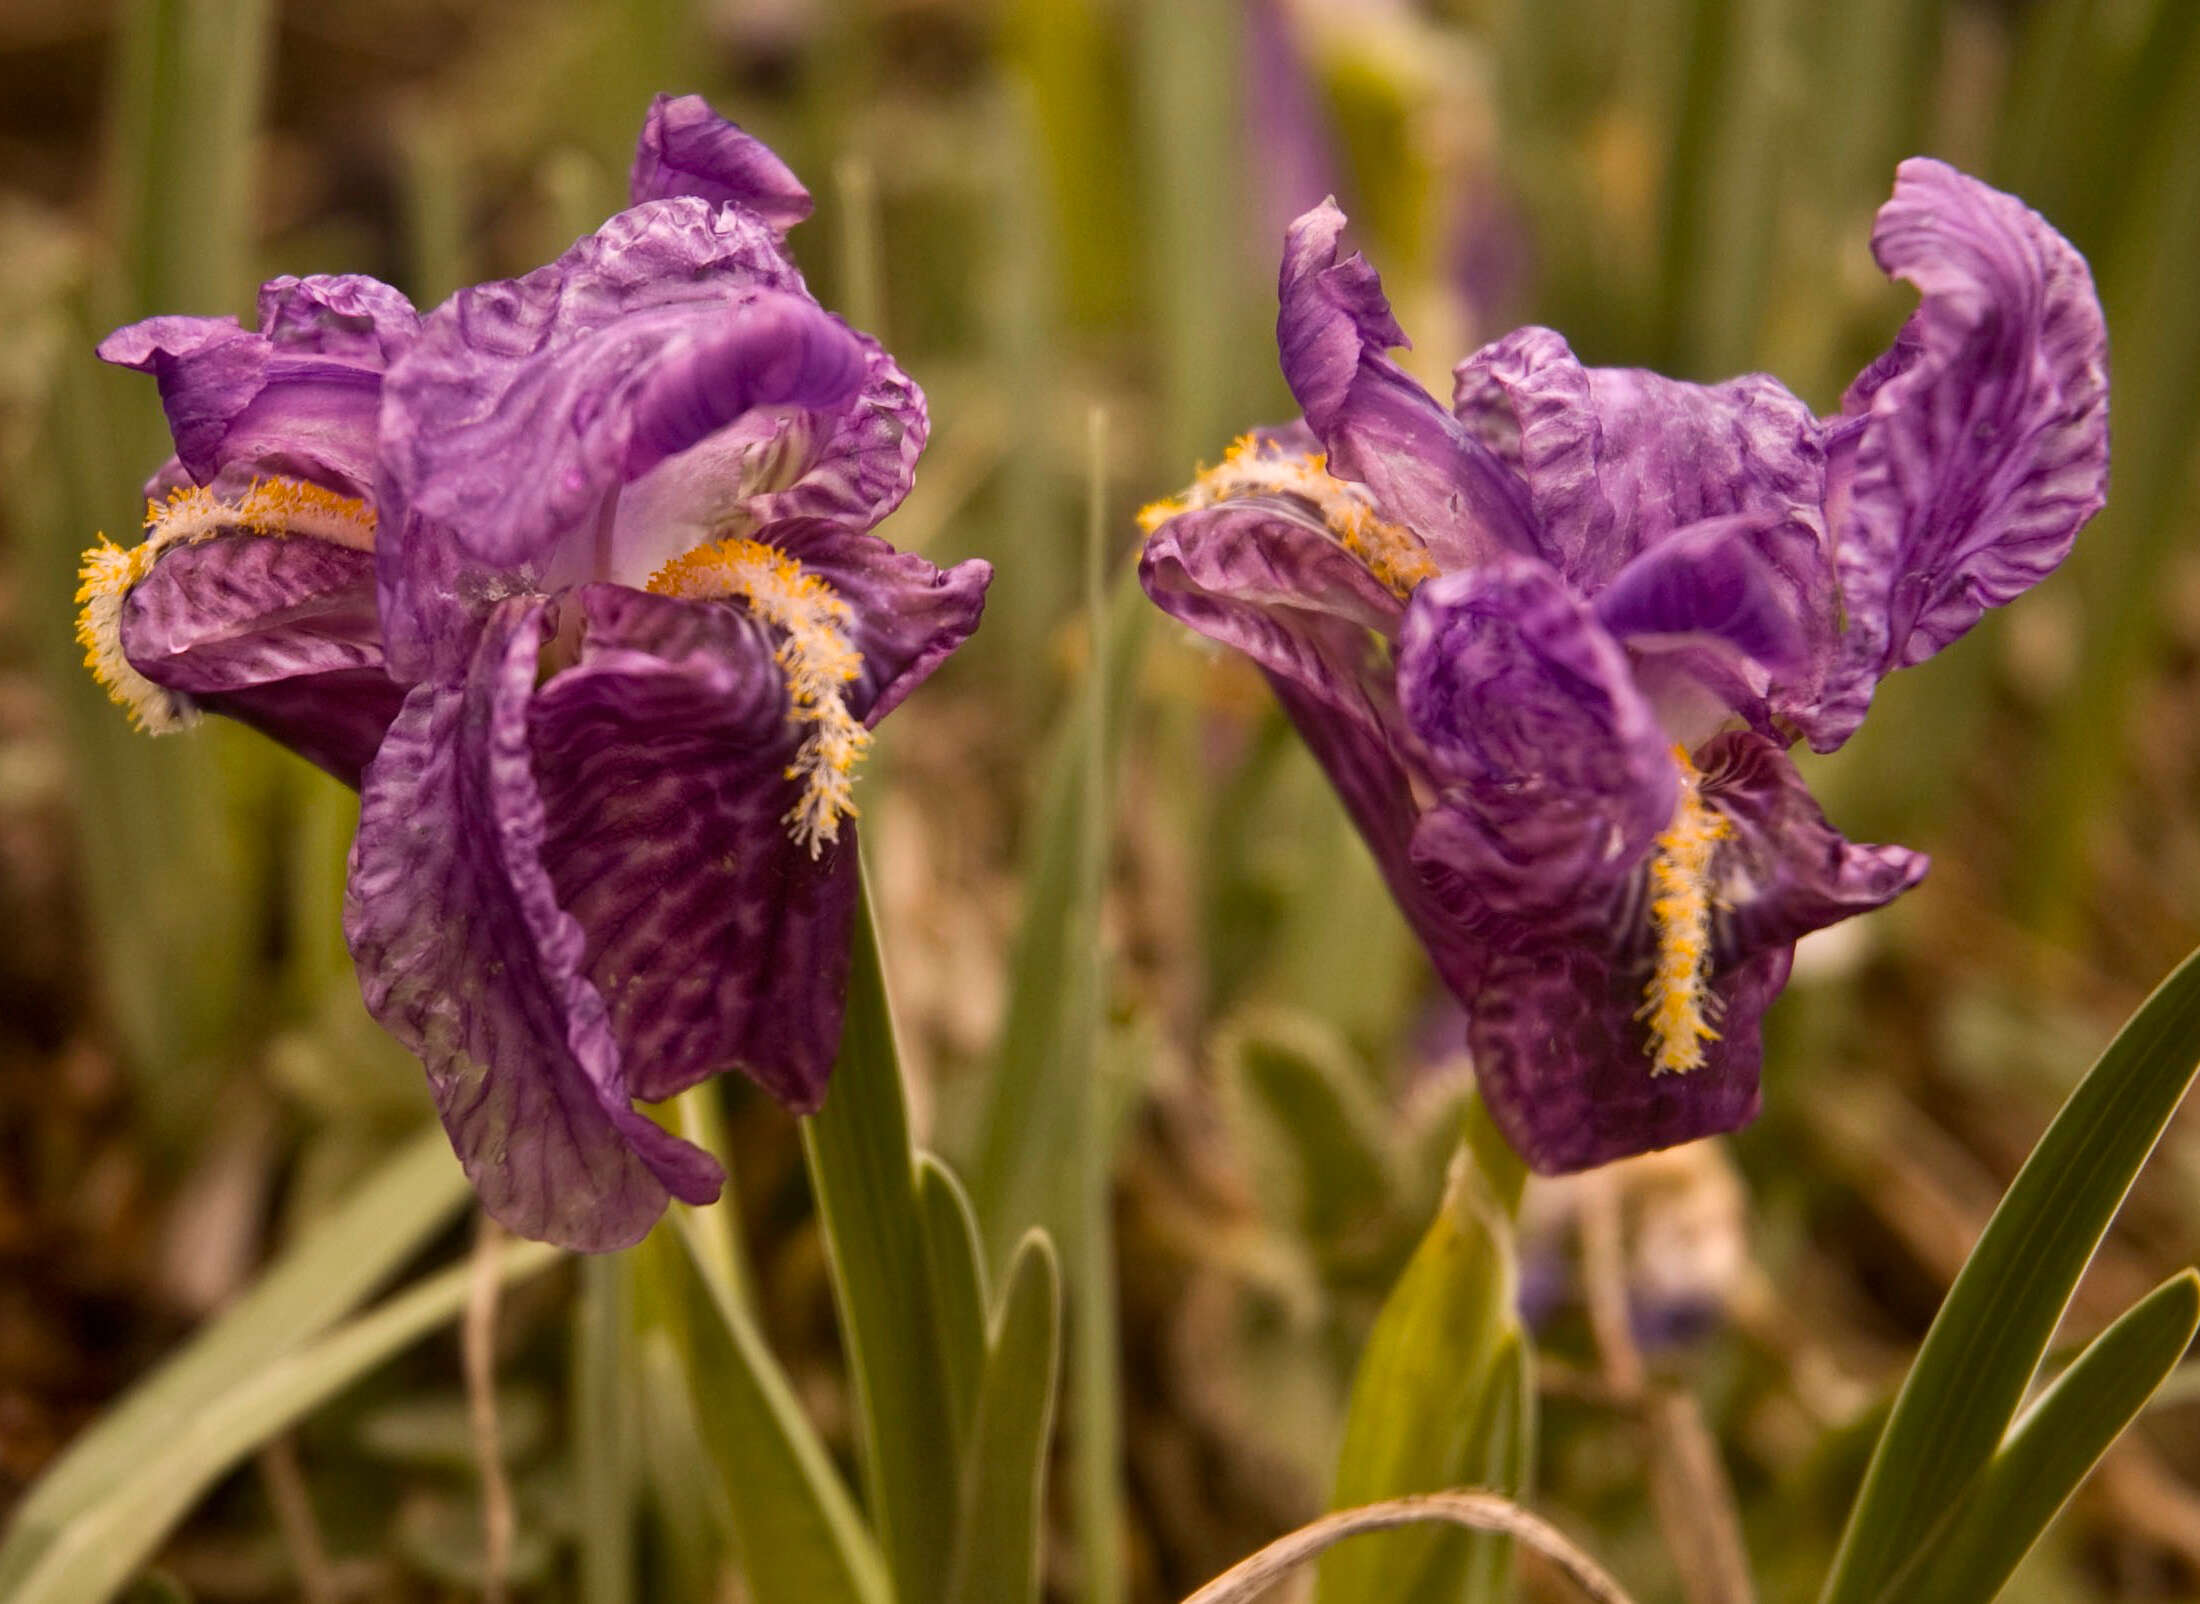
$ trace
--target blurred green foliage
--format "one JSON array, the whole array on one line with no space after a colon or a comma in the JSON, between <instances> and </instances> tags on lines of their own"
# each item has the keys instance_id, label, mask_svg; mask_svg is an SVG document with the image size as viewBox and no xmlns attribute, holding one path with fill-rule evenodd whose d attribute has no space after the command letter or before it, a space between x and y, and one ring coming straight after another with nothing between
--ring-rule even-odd
<instances>
[{"instance_id":1,"label":"blurred green foliage","mask_svg":"<svg viewBox=\"0 0 2200 1604\"><path fill-rule=\"evenodd\" d=\"M363 1019L334 924L350 798L233 728L153 743L131 734L77 667L66 594L94 530L122 535L164 444L151 384L91 361L105 328L155 311L241 312L273 271L372 270L429 304L463 281L530 268L617 206L639 113L654 89L697 89L780 150L820 197L794 244L821 298L880 328L932 397L934 440L892 537L941 559L984 554L1000 569L983 632L885 732L865 815L917 1129L969 1175L989 1271L1038 1223L1062 1245L1068 1390L1045 1585L1054 1598L1173 1598L1325 1499L1348 1412L1354 1359L1437 1209L1461 1104L1453 1025L1332 796L1249 672L1147 619L1126 575L1137 503L1175 488L1244 426L1288 413L1268 326L1291 162L1254 139L1253 5L1280 19L1318 117L1305 132L1418 344L1407 361L1433 387L1477 342L1531 318L1561 328L1584 358L1709 379L1764 366L1823 409L1908 309L1869 263L1868 222L1903 154L1936 153L2023 194L2094 261L2115 342L2113 499L2066 572L1923 672L1894 679L1857 742L1808 770L1837 825L1931 850L1936 875L1900 909L1813 945L1771 1028L1766 1119L1721 1155L1629 1183L1629 1246L1645 1310L1710 1307L1709 1332L1668 1351L1718 1432L1768 1598L1806 1597L1826 1570L1881 1395L2075 1068L2200 928L2200 569L2192 529L2200 384L2200 7L2172 0L924 0L135 0L89 8L26 0L0 17L0 767L0 1116L10 1137L4 1251L56 1309L90 1297L67 1257L95 1216L137 1246L98 1290L154 1332L174 1330L170 1226L252 1106L278 1110L231 1261L321 1214L426 1111L415 1068ZM561 1543L578 1548L583 1598L706 1596L739 1523L713 1488L731 1445L669 1408L702 1350L768 1345L787 1371L747 1401L778 1424L790 1477L855 1455L855 1406L829 1337L831 1285L787 1121L733 1087L701 1109L738 1175L739 1215L691 1235L707 1298L668 1245L510 1313L509 1369L565 1404L548 1464L584 1491L579 1519L542 1489L531 1596L566 1596ZM470 1563L434 1469L375 1457L392 1419L452 1386L447 1356L379 1377L304 1446L333 1542L372 1561L375 1596L424 1596ZM1650 1600L1685 1596L1662 1545L1633 1424L1599 1402L1586 1317L1562 1290L1546 1298L1538 1486ZM2200 1574L2191 1432L2147 1435L2011 1586L2019 1600L2176 1596ZM2087 1335L2193 1252L2200 1143L2179 1127L2077 1304ZM284 1594L267 1501L244 1476L176 1544L171 1567L209 1597ZM129 1088L102 1135L142 1179L126 1207L86 1216L85 1159L50 1090L88 1052ZM1519 1269L1531 1298L1575 1273L1568 1194L1529 1188ZM149 1356L149 1336L101 1372L0 1374L7 1398L110 1391Z\"/></svg>"}]
</instances>

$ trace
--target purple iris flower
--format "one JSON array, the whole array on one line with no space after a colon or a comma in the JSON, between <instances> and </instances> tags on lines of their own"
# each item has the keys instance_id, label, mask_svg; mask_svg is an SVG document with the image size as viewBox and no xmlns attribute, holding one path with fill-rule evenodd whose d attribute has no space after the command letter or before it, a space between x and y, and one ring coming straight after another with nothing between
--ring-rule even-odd
<instances>
[{"instance_id":1,"label":"purple iris flower","mask_svg":"<svg viewBox=\"0 0 2200 1604\"><path fill-rule=\"evenodd\" d=\"M1256 662L1337 787L1442 978L1468 1007L1470 1053L1492 1114L1535 1169L1562 1173L1740 1126L1759 1108L1760 1022L1806 932L1883 904L1919 882L1926 860L1902 847L1852 845L1827 823L1787 753L1798 738L1826 752L1854 733L1882 676L1926 659L2052 570L2104 497L2107 467L2105 329L2085 261L2034 212L1939 162L1906 161L1872 235L1879 264L1923 297L1899 335L1825 419L1765 375L1701 387L1638 370L1585 368L1549 329L1515 330L1461 363L1447 411L1384 353L1405 343L1370 265L1338 251L1344 217L1325 203L1289 230L1280 280L1279 351L1304 421L1247 436L1181 497L1148 510L1141 578L1157 605Z\"/></svg>"},{"instance_id":2,"label":"purple iris flower","mask_svg":"<svg viewBox=\"0 0 2200 1604\"><path fill-rule=\"evenodd\" d=\"M470 287L381 345L380 363L344 347L366 424L357 432L300 379L254 430L222 421L261 452L202 465L191 454L220 409L183 406L160 368L196 520L184 535L93 559L84 631L111 684L145 681L155 710L199 704L251 718L361 786L345 923L370 1012L421 1058L453 1145L488 1208L513 1230L585 1250L616 1248L641 1237L671 1197L708 1202L723 1184L717 1162L634 1110L736 1066L798 1113L819 1107L839 1041L858 872L850 782L878 722L976 628L990 567L971 561L945 571L868 533L906 495L928 429L923 395L880 346L817 306L783 245L810 198L771 151L693 98L658 98L643 129L628 209L525 278ZM337 698L354 690L294 671L280 681L291 725L223 701L172 670L167 638L135 623L174 565L225 542L263 553L201 582L182 574L163 610L196 623L219 602L230 634L298 635L380 682L370 721ZM347 635L300 607L298 592L246 592L231 569L257 577L343 507ZM355 734L334 762L322 717ZM264 309L260 341L283 346Z\"/></svg>"}]
</instances>

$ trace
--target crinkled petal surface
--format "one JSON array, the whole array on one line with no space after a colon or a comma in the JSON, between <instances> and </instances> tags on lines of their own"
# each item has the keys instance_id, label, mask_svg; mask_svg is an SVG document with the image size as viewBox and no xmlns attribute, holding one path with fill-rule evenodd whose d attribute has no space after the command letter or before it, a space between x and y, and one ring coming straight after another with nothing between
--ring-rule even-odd
<instances>
[{"instance_id":1,"label":"crinkled petal surface","mask_svg":"<svg viewBox=\"0 0 2200 1604\"><path fill-rule=\"evenodd\" d=\"M1741 513L1802 523L1819 531L1817 600L1831 617L1831 575L1819 519L1825 471L1819 426L1806 405L1771 378L1755 374L1710 387L1671 380L1641 369L1585 369L1558 333L1528 326L1487 345L1455 370L1454 409L1479 440L1523 477L1534 509L1538 551L1578 590L1594 595L1640 552L1688 524Z\"/></svg>"},{"instance_id":2,"label":"crinkled petal surface","mask_svg":"<svg viewBox=\"0 0 2200 1604\"><path fill-rule=\"evenodd\" d=\"M1716 979L1721 1037L1704 1044L1704 1064L1686 1073L1653 1074L1638 1018L1646 967L1587 944L1556 944L1497 954L1469 1010L1468 1043L1479 1089L1508 1140L1539 1174L1568 1173L1635 1154L1737 1129L1758 1113L1762 1015L1787 978L1792 948L1761 952Z\"/></svg>"},{"instance_id":3,"label":"crinkled petal surface","mask_svg":"<svg viewBox=\"0 0 2200 1604\"><path fill-rule=\"evenodd\" d=\"M852 833L814 860L791 840L784 820L798 793L785 774L797 742L771 632L734 604L677 600L599 584L569 597L586 615L581 660L545 684L530 708L529 727L549 830L542 854L560 903L586 934L582 971L604 999L634 1095L657 1101L719 1070L739 1067L797 1113L819 1107L840 1037L857 873Z\"/></svg>"},{"instance_id":4,"label":"crinkled petal surface","mask_svg":"<svg viewBox=\"0 0 2200 1604\"><path fill-rule=\"evenodd\" d=\"M193 481L225 491L242 491L254 478L286 477L306 480L351 497L371 496L377 476L377 422L383 371L414 339L419 321L403 295L369 277L337 276L272 280L260 291L258 332L243 331L232 318L157 317L116 330L98 347L102 359L154 375L159 387L180 462Z\"/></svg>"},{"instance_id":5,"label":"crinkled petal surface","mask_svg":"<svg viewBox=\"0 0 2200 1604\"><path fill-rule=\"evenodd\" d=\"M1430 580L1417 590L1408 608L1397 661L1399 703L1439 788L1438 816L1485 839L1488 863L1462 858L1450 867L1493 871L1481 894L1493 908L1524 915L1602 899L1636 865L1675 812L1679 781L1668 738L1636 687L1625 652L1550 566L1529 558L1514 558Z\"/></svg>"},{"instance_id":6,"label":"crinkled petal surface","mask_svg":"<svg viewBox=\"0 0 2200 1604\"><path fill-rule=\"evenodd\" d=\"M1279 286L1278 342L1283 373L1310 426L1326 447L1329 472L1367 485L1386 517L1403 523L1421 537L1440 568L1457 568L1502 552L1535 550L1526 496L1517 480L1494 455L1385 353L1407 343L1383 294L1378 275L1362 256L1338 257L1345 216L1327 201L1296 220L1287 237Z\"/></svg>"},{"instance_id":7,"label":"crinkled petal surface","mask_svg":"<svg viewBox=\"0 0 2200 1604\"><path fill-rule=\"evenodd\" d=\"M944 571L919 554L900 552L879 536L847 529L822 518L793 518L770 525L765 538L827 584L850 609L849 638L862 657L862 668L845 693L850 711L874 727L976 630L993 573L990 563L972 558Z\"/></svg>"},{"instance_id":8,"label":"crinkled petal surface","mask_svg":"<svg viewBox=\"0 0 2200 1604\"><path fill-rule=\"evenodd\" d=\"M371 554L313 538L232 534L172 547L121 604L121 645L132 666L148 679L204 709L233 717L262 731L355 788L406 694L385 671L375 617Z\"/></svg>"},{"instance_id":9,"label":"crinkled petal surface","mask_svg":"<svg viewBox=\"0 0 2200 1604\"><path fill-rule=\"evenodd\" d=\"M630 174L631 204L683 195L696 196L716 207L731 203L745 208L782 234L810 215L813 203L806 188L767 145L715 113L701 96L658 94L649 107Z\"/></svg>"},{"instance_id":10,"label":"crinkled petal surface","mask_svg":"<svg viewBox=\"0 0 2200 1604\"><path fill-rule=\"evenodd\" d=\"M634 482L647 503L691 510L698 498L745 499L764 487L724 470L764 453L771 471L794 481L817 465L815 438L835 432L842 408L869 414L889 405L868 396L875 350L808 298L774 231L751 213L682 196L633 207L532 275L464 290L435 312L386 385L381 427L388 497L401 531L382 545L381 600L392 662L408 674L448 673L487 603L517 589L594 577L641 584L666 553L619 548L650 520L620 517L619 494ZM785 451L755 415L765 408L817 413L800 421L803 439Z\"/></svg>"},{"instance_id":11,"label":"crinkled petal surface","mask_svg":"<svg viewBox=\"0 0 2200 1604\"><path fill-rule=\"evenodd\" d=\"M366 776L346 898L346 929L370 1013L423 1060L437 1107L469 1177L491 1213L516 1232L583 1250L609 1250L638 1241L672 1196L696 1203L714 1199L724 1178L715 1160L634 1112L604 998L584 973L588 941L578 921L560 908L544 855L549 833L529 725L547 603L516 598L490 614L465 682L414 688Z\"/></svg>"},{"instance_id":12,"label":"crinkled petal surface","mask_svg":"<svg viewBox=\"0 0 2200 1604\"><path fill-rule=\"evenodd\" d=\"M868 530L899 505L913 483L915 464L929 433L924 394L872 339L852 333L864 356L863 385L850 402L827 413L778 410L753 412L627 484L619 498L610 536L610 558L618 581L640 584L668 561L728 535L747 534L777 543L779 525L822 522L850 531Z\"/></svg>"},{"instance_id":13,"label":"crinkled petal surface","mask_svg":"<svg viewBox=\"0 0 2200 1604\"><path fill-rule=\"evenodd\" d=\"M1922 301L1892 348L1861 374L1846 396L1834 437L1830 507L1849 628L1825 708L1807 729L1814 746L1827 751L1854 733L1879 677L1926 659L2054 569L2105 497L2108 466L2106 330L2087 263L2046 221L2014 199L1931 159L1903 162L1893 196L1879 213L1872 246L1884 271L1918 288Z\"/></svg>"},{"instance_id":14,"label":"crinkled petal surface","mask_svg":"<svg viewBox=\"0 0 2200 1604\"><path fill-rule=\"evenodd\" d=\"M1705 793L1733 829L1719 856L1719 911L1714 923L1714 953L1722 966L1785 944L1840 920L1881 907L1920 882L1930 863L1925 855L1903 847L1851 844L1830 825L1782 746L1752 732L1730 732L1709 743L1698 755Z\"/></svg>"}]
</instances>

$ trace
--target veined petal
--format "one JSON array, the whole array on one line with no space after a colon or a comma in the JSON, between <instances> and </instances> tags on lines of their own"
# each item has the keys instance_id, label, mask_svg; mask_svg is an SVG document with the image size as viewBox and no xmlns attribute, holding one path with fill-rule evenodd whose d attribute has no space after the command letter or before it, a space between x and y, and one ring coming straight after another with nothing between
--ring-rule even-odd
<instances>
[{"instance_id":1,"label":"veined petal","mask_svg":"<svg viewBox=\"0 0 2200 1604\"><path fill-rule=\"evenodd\" d=\"M2045 220L2018 201L1935 161L1917 157L1901 164L1893 197L1879 212L1872 245L1884 271L1917 287L1923 299L1891 349L1864 371L1845 398L1834 438L1829 503L1849 628L1824 707L1807 729L1815 748L1829 751L1853 733L1881 676L1930 656L2060 565L2080 528L2105 501L2108 464L2106 330L2086 261Z\"/></svg>"},{"instance_id":2,"label":"veined petal","mask_svg":"<svg viewBox=\"0 0 2200 1604\"><path fill-rule=\"evenodd\" d=\"M811 215L812 201L806 188L767 145L715 113L701 96L658 94L649 107L630 174L630 204L689 194L718 207L730 203L747 209L781 234Z\"/></svg>"},{"instance_id":3,"label":"veined petal","mask_svg":"<svg viewBox=\"0 0 2200 1604\"><path fill-rule=\"evenodd\" d=\"M863 660L846 693L850 710L868 726L875 726L976 630L993 573L990 563L973 558L943 570L919 554L899 551L877 535L849 530L819 518L792 518L772 523L763 539L829 587L849 609L848 635Z\"/></svg>"},{"instance_id":4,"label":"veined petal","mask_svg":"<svg viewBox=\"0 0 2200 1604\"><path fill-rule=\"evenodd\" d=\"M371 498L377 477L376 432L382 372L411 342L419 324L411 306L400 293L370 278L354 276L273 279L260 291L260 331L246 332L231 318L157 317L116 330L98 348L102 359L155 376L181 464L195 482L229 494L242 493L254 479L281 477L304 480L348 497Z\"/></svg>"},{"instance_id":5,"label":"veined petal","mask_svg":"<svg viewBox=\"0 0 2200 1604\"><path fill-rule=\"evenodd\" d=\"M794 482L815 465L816 447L778 453L759 409L796 410L805 439L834 431L839 409L873 410L864 390L871 354L852 332L809 299L771 231L752 215L686 195L631 208L528 277L463 290L428 319L419 342L388 378L380 429L397 532L380 565L381 601L392 662L409 675L448 672L486 606L519 588L611 578L640 585L662 558L619 513L622 490L639 479L645 501L685 506L697 497L679 458L700 447L706 471L758 448L774 476L766 485L700 480L714 495L744 498Z\"/></svg>"},{"instance_id":6,"label":"veined petal","mask_svg":"<svg viewBox=\"0 0 2200 1604\"><path fill-rule=\"evenodd\" d=\"M1640 862L1675 811L1679 781L1667 736L1635 685L1625 652L1549 566L1530 558L1512 558L1428 581L1407 608L1397 661L1399 703L1439 789L1442 807L1476 828L1495 832L1493 850L1506 853L1527 815L1540 815L1565 827L1547 839L1571 843L1563 857L1542 867L1553 895L1592 901Z\"/></svg>"},{"instance_id":7,"label":"veined petal","mask_svg":"<svg viewBox=\"0 0 2200 1604\"><path fill-rule=\"evenodd\" d=\"M391 481L405 507L450 528L483 561L510 566L541 557L567 537L593 538L608 494L761 406L833 408L853 397L862 381L862 353L849 332L778 271L759 271L750 235L691 196L635 207L527 277L465 289L428 318L419 341L387 380L382 432Z\"/></svg>"},{"instance_id":8,"label":"veined petal","mask_svg":"<svg viewBox=\"0 0 2200 1604\"><path fill-rule=\"evenodd\" d=\"M1584 368L1554 331L1531 327L1514 331L1480 350L1455 370L1454 409L1491 451L1518 468L1533 502L1540 551L1578 591L1595 594L1638 554L1681 528L1703 520L1741 514L1802 524L1818 532L1817 564L1829 572L1813 587L1829 596L1831 581L1820 517L1825 472L1819 426L1806 405L1769 376L1752 375L1709 386L1676 381L1639 369Z\"/></svg>"},{"instance_id":9,"label":"veined petal","mask_svg":"<svg viewBox=\"0 0 2200 1604\"><path fill-rule=\"evenodd\" d=\"M1722 965L1795 941L1837 921L1881 907L1920 882L1930 865L1926 855L1899 846L1851 844L1830 825L1782 746L1753 733L1736 731L1717 737L1698 754L1705 797L1730 826L1716 864L1718 885L1714 948Z\"/></svg>"},{"instance_id":10,"label":"veined petal","mask_svg":"<svg viewBox=\"0 0 2200 1604\"><path fill-rule=\"evenodd\" d=\"M1375 637L1395 635L1404 613L1399 599L1335 540L1321 519L1285 498L1247 498L1176 514L1162 521L1147 539L1140 561L1140 581L1155 604L1203 635L1243 652L1274 677L1299 687L1307 696L1396 739L1395 700Z\"/></svg>"},{"instance_id":11,"label":"veined petal","mask_svg":"<svg viewBox=\"0 0 2200 1604\"><path fill-rule=\"evenodd\" d=\"M119 647L134 672L191 708L223 714L259 729L355 788L406 694L384 669L375 616L371 553L313 538L228 533L170 549L122 599L119 616Z\"/></svg>"},{"instance_id":12,"label":"veined petal","mask_svg":"<svg viewBox=\"0 0 2200 1604\"><path fill-rule=\"evenodd\" d=\"M909 490L929 428L924 395L875 341L850 331L865 360L863 384L850 403L826 413L781 410L754 412L628 483L619 498L609 537L609 565L617 582L639 584L668 562L717 540L747 536L778 540L771 532L778 524L823 522L850 531L868 530L898 506Z\"/></svg>"},{"instance_id":13,"label":"veined petal","mask_svg":"<svg viewBox=\"0 0 2200 1604\"><path fill-rule=\"evenodd\" d=\"M580 661L545 684L529 711L530 736L550 830L542 854L560 903L586 934L582 971L602 996L635 1096L663 1099L717 1071L738 1067L797 1113L820 1106L841 1031L858 858L852 832L814 856L791 840L784 820L799 798L790 774L799 741L773 631L737 604L673 599L600 584L573 595L585 618Z\"/></svg>"},{"instance_id":14,"label":"veined petal","mask_svg":"<svg viewBox=\"0 0 2200 1604\"><path fill-rule=\"evenodd\" d=\"M491 613L464 683L416 687L367 772L346 900L346 929L370 1013L422 1059L452 1143L485 1205L512 1230L583 1250L609 1250L639 1240L672 1195L694 1203L714 1200L724 1177L715 1161L634 1111L605 1001L583 972L588 938L561 907L543 856L549 832L529 727L545 613L543 601L512 600Z\"/></svg>"},{"instance_id":15,"label":"veined petal","mask_svg":"<svg viewBox=\"0 0 2200 1604\"><path fill-rule=\"evenodd\" d=\"M1762 1014L1785 982L1793 957L1788 946L1759 953L1712 982L1720 1034L1704 1044L1704 1062L1686 1073L1652 1074L1641 1019L1643 966L1586 944L1553 944L1497 954L1480 991L1469 1003L1468 1043L1479 1089L1506 1138L1538 1173L1559 1175L1741 1127L1759 1112Z\"/></svg>"},{"instance_id":16,"label":"veined petal","mask_svg":"<svg viewBox=\"0 0 2200 1604\"><path fill-rule=\"evenodd\" d=\"M1283 373L1310 426L1326 447L1330 472L1367 485L1384 517L1402 522L1424 541L1441 569L1464 566L1504 552L1536 550L1524 489L1497 459L1385 352L1408 343L1391 312L1375 270L1358 254L1339 260L1344 215L1327 201L1296 220L1287 237L1279 286L1278 341Z\"/></svg>"}]
</instances>

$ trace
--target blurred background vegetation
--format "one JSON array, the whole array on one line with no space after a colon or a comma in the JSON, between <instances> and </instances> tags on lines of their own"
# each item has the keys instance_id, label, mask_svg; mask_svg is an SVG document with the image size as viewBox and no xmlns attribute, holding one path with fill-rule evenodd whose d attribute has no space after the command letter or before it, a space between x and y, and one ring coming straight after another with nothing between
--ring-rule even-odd
<instances>
[{"instance_id":1,"label":"blurred background vegetation","mask_svg":"<svg viewBox=\"0 0 2200 1604\"><path fill-rule=\"evenodd\" d=\"M1108 582L1126 577L1138 502L1172 490L1246 425L1288 415L1271 339L1276 248L1289 215L1334 190L1391 291L1424 381L1518 321L1557 325L1585 359L1709 379L1764 367L1824 410L1908 310L1869 261L1869 222L1903 154L1933 152L2026 197L2087 251L2108 306L2115 369L2112 501L2061 576L1883 695L1863 736L1805 770L1846 832L1930 850L1934 875L1896 910L1811 940L1769 1030L1766 1117L1752 1130L1620 1173L1625 1285L1649 1363L1698 1391L1723 1450L1767 1597L1807 1597L1822 1569L1885 1394L2013 1167L2108 1032L2200 931L2200 548L2192 540L2200 380L2200 6L2174 0L939 0L6 0L0 7L0 1509L111 1398L428 1115L417 1068L363 1017L336 921L353 798L236 729L142 741L77 668L68 597L82 546L135 525L136 486L167 452L152 385L92 361L106 328L157 311L248 313L257 281L278 272L372 271L429 306L460 284L541 263L621 204L632 137L652 91L696 90L779 149L820 198L794 244L820 298L883 336L932 397L934 441L890 537L945 562L975 553L999 566L984 631L885 731L864 820L921 1133L969 1175L997 1255L1030 1217L1054 1220L1071 1266L1073 1387L1047 1581L1061 1599L1171 1599L1323 1503L1352 1356L1434 1203L1463 1082L1456 1026L1334 801L1251 672L1121 603L1084 605L1087 503L1101 497ZM222 1485L163 1554L167 1574L203 1599L447 1597L479 1570L455 1341L443 1335L382 1370ZM1637 1418L1613 1405L1580 1298L1579 1187L1535 1184L1527 1201L1523 1290L1542 1341L1538 1498L1651 1600L1684 1596L1655 1518ZM2184 1383L2111 1458L2008 1595L2026 1601L2191 1597L2200 1583L2200 1389ZM583 1278L562 1272L514 1294L500 1327L523 1597L604 1597L574 1554L598 1441L568 1385ZM765 1324L806 1405L842 1453L849 1419L823 1265L789 1121L732 1084L722 1107ZM2200 1129L2183 1123L2079 1295L2073 1338L2193 1254L2200 1228ZM1076 885L1080 720L1100 616L1115 618L1105 886ZM706 1597L723 1559L674 1482L641 1478L643 1596ZM1096 900L1106 967L1079 1034L1019 977L1074 974Z\"/></svg>"}]
</instances>

